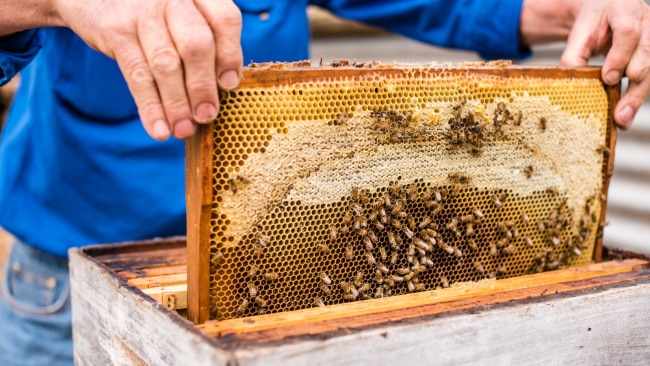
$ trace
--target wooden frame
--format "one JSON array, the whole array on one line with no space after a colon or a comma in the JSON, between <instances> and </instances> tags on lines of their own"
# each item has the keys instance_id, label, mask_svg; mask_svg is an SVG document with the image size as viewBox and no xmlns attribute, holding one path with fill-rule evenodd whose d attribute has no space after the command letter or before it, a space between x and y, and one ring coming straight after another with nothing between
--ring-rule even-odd
<instances>
[{"instance_id":1,"label":"wooden frame","mask_svg":"<svg viewBox=\"0 0 650 366\"><path fill-rule=\"evenodd\" d=\"M199 133L187 141L186 174L188 233L188 286L187 302L189 319L198 325L210 319L209 270L209 240L210 230L208 224L211 213L211 199L213 155L212 124L199 127ZM317 68L297 67L293 64L270 64L257 68L245 70L240 87L269 86L283 85L310 81L329 80L334 72L337 77L353 79L371 78L378 75L387 76L404 74L404 66L396 65L377 66L371 70L352 67L340 67L322 66ZM443 72L458 75L474 74L515 78L519 77L564 78L600 78L600 68L592 67L571 68L553 67L534 68L518 66L511 66L506 62L484 63L469 63L456 68L441 66L414 67L411 71L415 74L429 72ZM611 152L607 162L603 167L603 184L602 192L605 197L613 171L614 151L616 140L616 131L614 127L613 112L620 93L620 85L612 87L605 86L610 103L609 110L609 131L607 144ZM602 206L601 219L594 251L594 260L599 261L602 254L602 228L605 224L606 199Z\"/></svg>"}]
</instances>

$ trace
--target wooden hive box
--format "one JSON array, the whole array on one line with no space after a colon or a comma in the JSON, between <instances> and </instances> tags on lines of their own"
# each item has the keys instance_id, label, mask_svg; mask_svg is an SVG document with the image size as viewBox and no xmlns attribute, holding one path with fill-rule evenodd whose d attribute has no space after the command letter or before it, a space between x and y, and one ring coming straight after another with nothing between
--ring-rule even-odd
<instances>
[{"instance_id":1,"label":"wooden hive box","mask_svg":"<svg viewBox=\"0 0 650 366\"><path fill-rule=\"evenodd\" d=\"M593 263L601 260L607 189L612 172L615 132L611 116L620 88L603 86L599 69L519 68L503 62L452 66L381 65L343 61L315 68L292 64L252 65L238 90L222 94L220 119L205 127L187 145L188 238L114 245L70 251L76 360L82 363L213 364L292 363L427 362L434 351L440 364L487 360L500 363L531 359L553 361L634 360L648 352L638 349L623 356L605 354L597 343L632 329L640 332L633 342L641 342L648 274L644 258ZM609 309L624 297L627 306L620 311L640 318L610 325L618 314ZM558 351L540 356L537 351L552 348Z\"/></svg>"}]
</instances>

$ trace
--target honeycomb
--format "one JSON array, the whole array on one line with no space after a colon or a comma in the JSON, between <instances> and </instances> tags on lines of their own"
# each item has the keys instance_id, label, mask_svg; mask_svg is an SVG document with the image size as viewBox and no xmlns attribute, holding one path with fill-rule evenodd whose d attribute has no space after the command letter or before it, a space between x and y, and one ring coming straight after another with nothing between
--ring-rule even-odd
<instances>
[{"instance_id":1,"label":"honeycomb","mask_svg":"<svg viewBox=\"0 0 650 366\"><path fill-rule=\"evenodd\" d=\"M589 263L592 259L600 219L603 169L607 156L608 97L596 71L579 77L559 69L547 73L500 65L420 66L406 65L338 65L315 68L249 68L239 89L221 94L221 113L210 131L213 137L212 212L210 222L210 318L219 320L392 296L418 291L433 291L460 282L505 278Z\"/></svg>"}]
</instances>

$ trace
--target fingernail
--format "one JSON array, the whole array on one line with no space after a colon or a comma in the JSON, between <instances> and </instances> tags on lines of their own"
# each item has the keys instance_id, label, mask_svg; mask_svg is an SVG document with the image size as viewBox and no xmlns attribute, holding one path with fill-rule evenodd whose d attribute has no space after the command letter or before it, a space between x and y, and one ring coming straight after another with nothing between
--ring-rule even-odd
<instances>
[{"instance_id":1,"label":"fingernail","mask_svg":"<svg viewBox=\"0 0 650 366\"><path fill-rule=\"evenodd\" d=\"M609 84L615 84L619 82L620 78L620 72L616 70L611 70L613 71L609 71L606 75L606 82Z\"/></svg>"},{"instance_id":2,"label":"fingernail","mask_svg":"<svg viewBox=\"0 0 650 366\"><path fill-rule=\"evenodd\" d=\"M195 126L193 122L188 119L183 119L175 124L174 129L174 136L179 139L183 139L187 138L191 136L195 133Z\"/></svg>"},{"instance_id":3,"label":"fingernail","mask_svg":"<svg viewBox=\"0 0 650 366\"><path fill-rule=\"evenodd\" d=\"M170 130L167 123L163 120L156 120L153 125L153 129L152 134L153 134L153 138L160 141L163 141L168 139L170 135Z\"/></svg>"},{"instance_id":4,"label":"fingernail","mask_svg":"<svg viewBox=\"0 0 650 366\"><path fill-rule=\"evenodd\" d=\"M617 114L617 120L618 120L620 124L624 125L625 128L629 128L632 122L634 115L634 110L628 105L626 105L619 110Z\"/></svg>"},{"instance_id":5,"label":"fingernail","mask_svg":"<svg viewBox=\"0 0 650 366\"><path fill-rule=\"evenodd\" d=\"M205 102L198 105L195 112L195 117L198 122L207 122L212 120L217 117L217 109L214 104Z\"/></svg>"},{"instance_id":6,"label":"fingernail","mask_svg":"<svg viewBox=\"0 0 650 366\"><path fill-rule=\"evenodd\" d=\"M221 74L219 81L220 86L223 88L228 90L236 88L239 84L239 76L237 72L233 70L229 70Z\"/></svg>"}]
</instances>

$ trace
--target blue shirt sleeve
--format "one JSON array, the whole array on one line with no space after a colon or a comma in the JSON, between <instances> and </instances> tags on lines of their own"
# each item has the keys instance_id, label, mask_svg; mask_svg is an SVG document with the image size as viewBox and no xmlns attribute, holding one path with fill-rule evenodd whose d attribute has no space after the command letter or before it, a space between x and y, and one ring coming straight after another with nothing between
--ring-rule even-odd
<instances>
[{"instance_id":1,"label":"blue shirt sleeve","mask_svg":"<svg viewBox=\"0 0 650 366\"><path fill-rule=\"evenodd\" d=\"M9 81L36 56L42 45L40 31L36 29L25 30L11 35L0 37L0 87Z\"/></svg>"},{"instance_id":2,"label":"blue shirt sleeve","mask_svg":"<svg viewBox=\"0 0 650 366\"><path fill-rule=\"evenodd\" d=\"M325 8L342 17L367 23L424 42L444 47L477 51L480 56L486 59L510 58L515 59L522 59L531 55L530 48L520 44L519 29L520 14L523 0L404 0L400 1L378 0L313 0L313 4Z\"/></svg>"}]
</instances>

